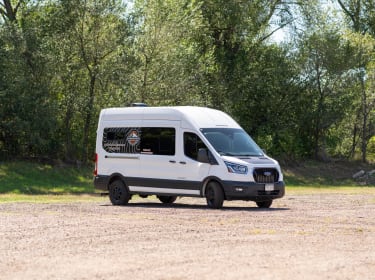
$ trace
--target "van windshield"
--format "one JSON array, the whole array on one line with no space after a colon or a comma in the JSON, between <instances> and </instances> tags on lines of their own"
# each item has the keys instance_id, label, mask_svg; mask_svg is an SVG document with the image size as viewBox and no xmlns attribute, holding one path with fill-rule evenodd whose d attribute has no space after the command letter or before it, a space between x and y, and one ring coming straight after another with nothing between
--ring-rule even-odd
<instances>
[{"instance_id":1,"label":"van windshield","mask_svg":"<svg viewBox=\"0 0 375 280\"><path fill-rule=\"evenodd\" d=\"M241 129L227 128L205 128L201 130L203 134L210 143L220 155L233 156L260 156L264 155L263 151L259 147L253 140L245 131Z\"/></svg>"}]
</instances>

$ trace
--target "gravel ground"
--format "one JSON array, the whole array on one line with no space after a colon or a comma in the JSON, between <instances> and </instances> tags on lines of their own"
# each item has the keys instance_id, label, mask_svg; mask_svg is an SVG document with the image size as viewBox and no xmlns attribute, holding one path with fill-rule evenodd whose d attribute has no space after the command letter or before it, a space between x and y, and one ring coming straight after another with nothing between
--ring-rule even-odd
<instances>
[{"instance_id":1,"label":"gravel ground","mask_svg":"<svg viewBox=\"0 0 375 280\"><path fill-rule=\"evenodd\" d=\"M312 194L287 196L275 201L270 209L258 209L253 202L225 202L222 210L207 209L204 198L180 198L171 206L165 206L153 199L131 201L128 206L118 207L110 205L108 198L104 197L102 202L62 203L45 204L37 203L10 203L0 204L0 279L192 279L375 279L375 195Z\"/></svg>"}]
</instances>

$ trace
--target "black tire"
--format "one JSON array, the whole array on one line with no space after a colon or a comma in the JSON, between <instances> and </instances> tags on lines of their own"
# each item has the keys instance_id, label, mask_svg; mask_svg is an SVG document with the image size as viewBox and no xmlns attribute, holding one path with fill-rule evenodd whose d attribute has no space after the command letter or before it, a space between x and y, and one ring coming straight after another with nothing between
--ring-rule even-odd
<instances>
[{"instance_id":1,"label":"black tire","mask_svg":"<svg viewBox=\"0 0 375 280\"><path fill-rule=\"evenodd\" d=\"M222 208L224 199L224 193L220 185L216 182L209 182L206 188L205 194L206 198L207 204L209 208L218 209Z\"/></svg>"},{"instance_id":2,"label":"black tire","mask_svg":"<svg viewBox=\"0 0 375 280\"><path fill-rule=\"evenodd\" d=\"M256 203L259 208L269 208L272 204L273 200L268 200L270 201L266 201L256 202Z\"/></svg>"},{"instance_id":3,"label":"black tire","mask_svg":"<svg viewBox=\"0 0 375 280\"><path fill-rule=\"evenodd\" d=\"M109 186L109 193L110 201L111 201L113 205L123 205L127 204L131 197L124 183L120 180L114 180Z\"/></svg>"},{"instance_id":4,"label":"black tire","mask_svg":"<svg viewBox=\"0 0 375 280\"><path fill-rule=\"evenodd\" d=\"M157 197L162 203L167 204L171 204L176 201L177 197L178 196L157 196Z\"/></svg>"}]
</instances>

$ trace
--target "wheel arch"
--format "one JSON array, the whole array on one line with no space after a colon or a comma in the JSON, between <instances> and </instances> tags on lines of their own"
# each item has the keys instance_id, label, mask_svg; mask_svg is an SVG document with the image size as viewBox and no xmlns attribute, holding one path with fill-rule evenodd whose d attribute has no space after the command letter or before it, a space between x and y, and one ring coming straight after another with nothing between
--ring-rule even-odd
<instances>
[{"instance_id":1,"label":"wheel arch","mask_svg":"<svg viewBox=\"0 0 375 280\"><path fill-rule=\"evenodd\" d=\"M123 175L119 173L114 173L110 175L107 185L107 189L109 190L109 186L112 185L110 184L117 180L121 180L124 184L128 191L129 191L126 181Z\"/></svg>"},{"instance_id":2,"label":"wheel arch","mask_svg":"<svg viewBox=\"0 0 375 280\"><path fill-rule=\"evenodd\" d=\"M221 179L215 176L210 176L206 178L205 179L203 182L201 192L202 197L204 197L205 196L206 188L209 182L214 182L218 183L222 190L224 195L224 199L226 199L226 194L224 190L223 184Z\"/></svg>"}]
</instances>

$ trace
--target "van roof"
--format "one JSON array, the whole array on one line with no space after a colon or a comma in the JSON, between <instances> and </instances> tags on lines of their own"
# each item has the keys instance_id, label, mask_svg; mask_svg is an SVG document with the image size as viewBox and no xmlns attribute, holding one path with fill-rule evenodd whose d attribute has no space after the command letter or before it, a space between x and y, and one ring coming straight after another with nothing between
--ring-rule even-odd
<instances>
[{"instance_id":1,"label":"van roof","mask_svg":"<svg viewBox=\"0 0 375 280\"><path fill-rule=\"evenodd\" d=\"M102 121L140 120L180 120L182 126L188 128L192 126L197 128L214 127L239 127L239 125L227 114L221 111L205 107L185 106L172 106L168 107L131 107L113 108L103 109L101 112L101 117Z\"/></svg>"}]
</instances>

